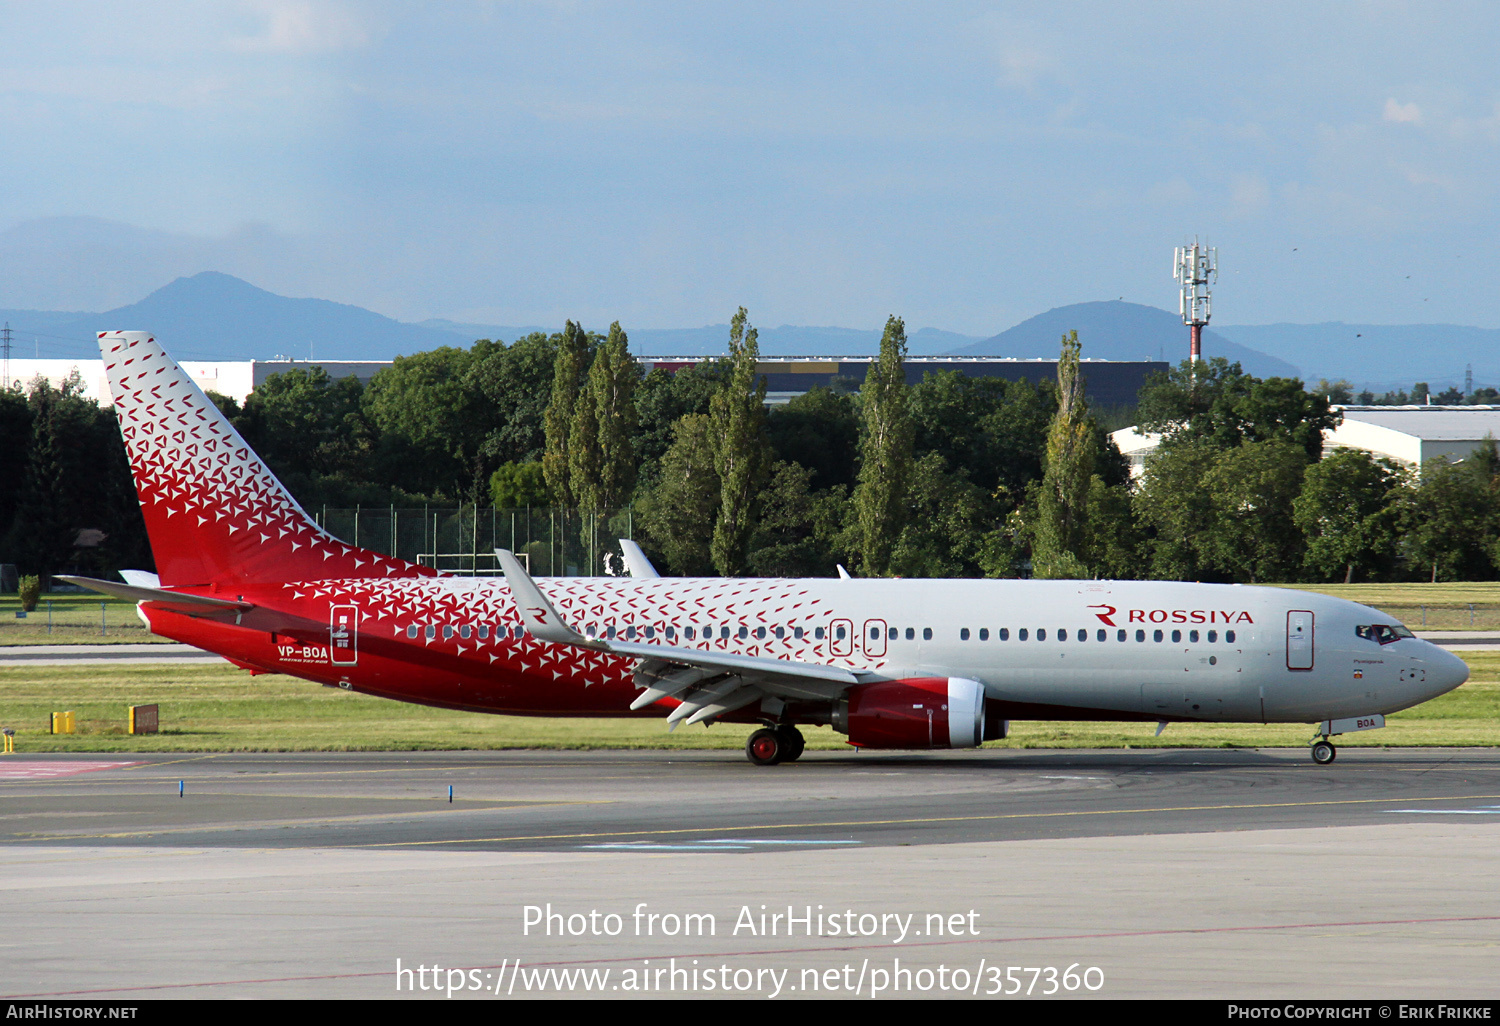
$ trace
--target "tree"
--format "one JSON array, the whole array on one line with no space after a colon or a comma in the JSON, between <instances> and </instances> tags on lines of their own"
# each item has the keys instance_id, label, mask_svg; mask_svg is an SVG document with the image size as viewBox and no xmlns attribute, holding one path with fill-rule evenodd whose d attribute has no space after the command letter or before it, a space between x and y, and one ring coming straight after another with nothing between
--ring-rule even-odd
<instances>
[{"instance_id":1,"label":"tree","mask_svg":"<svg viewBox=\"0 0 1500 1026\"><path fill-rule=\"evenodd\" d=\"M574 507L578 503L571 484L572 470L569 449L578 395L586 368L590 343L582 328L571 321L567 321L554 358L553 380L550 400L544 414L545 447L543 465L548 487L556 502L565 507Z\"/></svg>"},{"instance_id":2,"label":"tree","mask_svg":"<svg viewBox=\"0 0 1500 1026\"><path fill-rule=\"evenodd\" d=\"M1248 443L1219 454L1200 484L1213 503L1215 516L1200 535L1199 548L1207 558L1209 571L1231 580L1253 583L1296 580L1303 561L1304 540L1300 532L1287 529L1293 518L1293 504L1302 490L1308 459L1301 447L1283 440Z\"/></svg>"},{"instance_id":3,"label":"tree","mask_svg":"<svg viewBox=\"0 0 1500 1026\"><path fill-rule=\"evenodd\" d=\"M742 572L754 523L756 502L768 462L764 434L765 379L758 374L758 332L752 327L747 328L747 312L742 306L732 320L729 359L732 366L730 380L711 402L716 469L721 483L721 502L712 542L712 562L722 576L734 576Z\"/></svg>"},{"instance_id":4,"label":"tree","mask_svg":"<svg viewBox=\"0 0 1500 1026\"><path fill-rule=\"evenodd\" d=\"M595 513L601 511L601 456L599 444L599 420L594 389L585 385L575 397L567 453L569 467L568 486L573 505L586 512Z\"/></svg>"},{"instance_id":5,"label":"tree","mask_svg":"<svg viewBox=\"0 0 1500 1026\"><path fill-rule=\"evenodd\" d=\"M546 439L544 425L561 335L533 332L508 345L501 341L477 340L471 349L471 365L467 376L468 386L483 405L484 436L479 447L488 465L495 466L508 462L521 463L540 460L545 450Z\"/></svg>"},{"instance_id":6,"label":"tree","mask_svg":"<svg viewBox=\"0 0 1500 1026\"><path fill-rule=\"evenodd\" d=\"M878 360L871 364L859 396L864 428L860 444L860 473L853 499L861 543L861 572L867 576L883 576L890 572L892 551L904 525L904 505L913 456L913 429L909 415L904 363L907 351L903 320L891 315L885 328Z\"/></svg>"},{"instance_id":7,"label":"tree","mask_svg":"<svg viewBox=\"0 0 1500 1026\"><path fill-rule=\"evenodd\" d=\"M679 420L674 429L674 441L663 457L658 483L640 500L640 523L656 551L660 553L670 571L691 576L707 575L713 568L712 545L722 497L722 485L717 471L713 420L706 414L688 414Z\"/></svg>"},{"instance_id":8,"label":"tree","mask_svg":"<svg viewBox=\"0 0 1500 1026\"><path fill-rule=\"evenodd\" d=\"M518 464L513 462L503 463L490 477L490 493L493 506L498 509L512 509L551 506L551 497L546 486L544 473L540 461L534 461Z\"/></svg>"},{"instance_id":9,"label":"tree","mask_svg":"<svg viewBox=\"0 0 1500 1026\"><path fill-rule=\"evenodd\" d=\"M626 504L635 483L636 469L633 441L637 425L634 395L639 378L639 368L629 351L627 336L617 321L611 324L608 338L596 354L589 380L597 423L597 443L599 451L598 504L599 509L614 509Z\"/></svg>"},{"instance_id":10,"label":"tree","mask_svg":"<svg viewBox=\"0 0 1500 1026\"><path fill-rule=\"evenodd\" d=\"M1058 407L1049 428L1045 469L1038 495L1036 523L1033 534L1033 564L1035 576L1046 578L1074 578L1090 576L1086 561L1090 545L1088 506L1096 447L1094 427L1088 417L1079 363L1080 347L1076 330L1063 338L1058 368Z\"/></svg>"},{"instance_id":11,"label":"tree","mask_svg":"<svg viewBox=\"0 0 1500 1026\"><path fill-rule=\"evenodd\" d=\"M1410 476L1395 463L1356 449L1339 449L1306 470L1302 490L1293 505L1294 521L1308 542L1303 565L1312 580L1327 581L1342 577L1343 583L1353 583L1357 569L1366 580L1391 573L1396 560L1401 504Z\"/></svg>"},{"instance_id":12,"label":"tree","mask_svg":"<svg viewBox=\"0 0 1500 1026\"><path fill-rule=\"evenodd\" d=\"M473 391L467 386L470 352L454 347L441 348L395 359L390 366L380 369L364 392L363 411L379 433L379 479L427 491L478 498L488 481L479 464L480 412Z\"/></svg>"},{"instance_id":13,"label":"tree","mask_svg":"<svg viewBox=\"0 0 1500 1026\"><path fill-rule=\"evenodd\" d=\"M1307 392L1298 380L1282 378L1257 379L1220 357L1192 366L1188 360L1167 374L1152 375L1140 392L1139 430L1162 433L1165 447L1189 438L1204 438L1221 448L1231 448L1248 442L1284 440L1302 447L1310 459L1320 458L1324 434L1341 423L1341 414L1330 409L1328 397Z\"/></svg>"},{"instance_id":14,"label":"tree","mask_svg":"<svg viewBox=\"0 0 1500 1026\"><path fill-rule=\"evenodd\" d=\"M1404 542L1407 555L1418 571L1435 583L1440 580L1482 580L1491 578L1496 567L1488 554L1495 538L1496 505L1488 470L1482 468L1483 460L1452 464L1440 457L1424 462L1420 483L1412 496L1405 520Z\"/></svg>"}]
</instances>

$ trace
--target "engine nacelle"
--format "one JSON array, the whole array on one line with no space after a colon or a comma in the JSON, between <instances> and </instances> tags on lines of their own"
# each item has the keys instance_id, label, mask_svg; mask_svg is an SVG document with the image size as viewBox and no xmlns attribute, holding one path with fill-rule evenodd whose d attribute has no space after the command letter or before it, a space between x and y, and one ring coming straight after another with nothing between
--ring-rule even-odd
<instances>
[{"instance_id":1,"label":"engine nacelle","mask_svg":"<svg viewBox=\"0 0 1500 1026\"><path fill-rule=\"evenodd\" d=\"M973 748L983 741L1004 738L1009 723L988 711L983 686L975 680L953 677L936 677L885 681L856 686L837 704L833 717L834 728L848 735L850 744L860 747L887 749Z\"/></svg>"}]
</instances>

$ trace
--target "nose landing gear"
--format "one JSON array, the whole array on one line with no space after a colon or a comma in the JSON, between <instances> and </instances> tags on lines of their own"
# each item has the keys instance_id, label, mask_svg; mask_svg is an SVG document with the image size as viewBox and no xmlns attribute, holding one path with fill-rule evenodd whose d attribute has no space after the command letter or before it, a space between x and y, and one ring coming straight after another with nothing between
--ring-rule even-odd
<instances>
[{"instance_id":1,"label":"nose landing gear","mask_svg":"<svg viewBox=\"0 0 1500 1026\"><path fill-rule=\"evenodd\" d=\"M1311 747L1311 756L1314 762L1320 765L1329 765L1335 760L1337 753L1335 746L1325 737L1320 740L1314 742Z\"/></svg>"}]
</instances>

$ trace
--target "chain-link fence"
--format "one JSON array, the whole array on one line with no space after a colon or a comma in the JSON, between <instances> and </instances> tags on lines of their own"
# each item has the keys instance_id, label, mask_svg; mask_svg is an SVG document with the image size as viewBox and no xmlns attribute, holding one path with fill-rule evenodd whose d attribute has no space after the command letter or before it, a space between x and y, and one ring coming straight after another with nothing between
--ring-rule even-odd
<instances>
[{"instance_id":1,"label":"chain-link fence","mask_svg":"<svg viewBox=\"0 0 1500 1026\"><path fill-rule=\"evenodd\" d=\"M531 507L510 510L464 506L407 508L383 507L327 508L312 512L327 531L348 543L453 574L491 576L501 573L494 550L502 547L518 554L534 576L590 576L625 573L618 538L633 538L633 512L630 508L594 513L574 509Z\"/></svg>"},{"instance_id":2,"label":"chain-link fence","mask_svg":"<svg viewBox=\"0 0 1500 1026\"><path fill-rule=\"evenodd\" d=\"M1380 610L1397 619L1411 630L1480 630L1487 631L1500 630L1500 606L1481 603L1448 603L1421 605L1379 605Z\"/></svg>"}]
</instances>

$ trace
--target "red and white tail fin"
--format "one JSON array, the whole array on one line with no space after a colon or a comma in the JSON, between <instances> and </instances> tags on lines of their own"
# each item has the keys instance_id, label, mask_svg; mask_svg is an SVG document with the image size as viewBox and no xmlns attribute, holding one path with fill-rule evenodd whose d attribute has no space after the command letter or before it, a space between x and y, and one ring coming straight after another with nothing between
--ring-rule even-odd
<instances>
[{"instance_id":1,"label":"red and white tail fin","mask_svg":"<svg viewBox=\"0 0 1500 1026\"><path fill-rule=\"evenodd\" d=\"M314 523L213 404L147 332L100 332L98 339L162 586L174 586L432 575L432 570L342 543Z\"/></svg>"}]
</instances>

